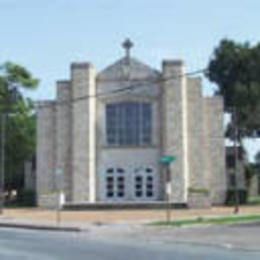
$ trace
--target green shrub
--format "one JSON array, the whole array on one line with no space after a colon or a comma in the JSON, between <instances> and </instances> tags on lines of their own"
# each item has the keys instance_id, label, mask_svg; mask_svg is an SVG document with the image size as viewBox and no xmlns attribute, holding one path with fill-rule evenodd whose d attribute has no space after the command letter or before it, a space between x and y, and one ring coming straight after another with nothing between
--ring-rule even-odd
<instances>
[{"instance_id":1,"label":"green shrub","mask_svg":"<svg viewBox=\"0 0 260 260\"><path fill-rule=\"evenodd\" d=\"M27 207L31 207L36 206L36 192L32 190L21 190L18 194L17 201L17 205L20 206Z\"/></svg>"}]
</instances>

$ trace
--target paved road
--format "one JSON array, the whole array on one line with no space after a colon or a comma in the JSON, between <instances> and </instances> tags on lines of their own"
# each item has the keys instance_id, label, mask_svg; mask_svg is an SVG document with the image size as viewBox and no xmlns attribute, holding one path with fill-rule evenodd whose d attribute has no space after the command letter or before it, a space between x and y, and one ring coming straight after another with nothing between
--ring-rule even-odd
<instances>
[{"instance_id":1,"label":"paved road","mask_svg":"<svg viewBox=\"0 0 260 260\"><path fill-rule=\"evenodd\" d=\"M197 246L190 244L181 244L175 243L171 244L167 244L156 242L146 242L138 241L138 238L131 240L117 239L113 237L102 239L98 238L94 239L89 237L88 232L81 234L77 233L61 233L41 231L33 231L9 229L0 229L0 260L18 259L21 260L25 259L32 260L52 260L60 259L64 260L69 259L75 260L79 259L100 260L128 260L132 259L137 260L143 260L184 259L200 259L198 260L208 259L212 260L217 259L234 259L238 260L243 259L260 259L260 252L250 252L238 250L233 250L207 246Z\"/></svg>"}]
</instances>

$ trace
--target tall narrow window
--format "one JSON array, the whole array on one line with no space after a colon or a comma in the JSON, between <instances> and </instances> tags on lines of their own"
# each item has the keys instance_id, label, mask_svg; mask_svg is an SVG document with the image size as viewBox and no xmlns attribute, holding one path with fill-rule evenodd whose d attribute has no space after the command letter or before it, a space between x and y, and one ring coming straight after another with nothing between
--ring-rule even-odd
<instances>
[{"instance_id":1,"label":"tall narrow window","mask_svg":"<svg viewBox=\"0 0 260 260\"><path fill-rule=\"evenodd\" d=\"M141 138L142 138L141 142L144 144L150 144L151 142L151 132L152 128L151 123L152 119L151 121L152 114L151 113L151 109L150 105L145 103L146 104L142 104L142 129L143 129Z\"/></svg>"},{"instance_id":2,"label":"tall narrow window","mask_svg":"<svg viewBox=\"0 0 260 260\"><path fill-rule=\"evenodd\" d=\"M113 145L117 146L124 145L150 145L152 142L152 108L150 103L124 102L120 102L122 103L108 104L106 106L106 127L107 141L108 145Z\"/></svg>"},{"instance_id":3,"label":"tall narrow window","mask_svg":"<svg viewBox=\"0 0 260 260\"><path fill-rule=\"evenodd\" d=\"M111 105L107 105L106 110L106 118L109 118L109 124L107 124L107 132L106 130L107 136L107 142L112 145L115 144L116 144L116 136L115 134L116 130L115 128L117 124L116 119L117 119L116 112L116 107Z\"/></svg>"}]
</instances>

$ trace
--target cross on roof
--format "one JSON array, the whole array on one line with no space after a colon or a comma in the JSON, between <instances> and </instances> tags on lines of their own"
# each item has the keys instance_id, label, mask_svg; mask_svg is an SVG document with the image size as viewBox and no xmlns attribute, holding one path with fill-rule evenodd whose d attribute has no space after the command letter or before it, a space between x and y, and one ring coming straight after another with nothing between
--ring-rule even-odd
<instances>
[{"instance_id":1,"label":"cross on roof","mask_svg":"<svg viewBox=\"0 0 260 260\"><path fill-rule=\"evenodd\" d=\"M126 53L126 57L129 58L130 56L130 51L133 46L134 46L133 42L128 38L122 43L122 47L125 49Z\"/></svg>"}]
</instances>

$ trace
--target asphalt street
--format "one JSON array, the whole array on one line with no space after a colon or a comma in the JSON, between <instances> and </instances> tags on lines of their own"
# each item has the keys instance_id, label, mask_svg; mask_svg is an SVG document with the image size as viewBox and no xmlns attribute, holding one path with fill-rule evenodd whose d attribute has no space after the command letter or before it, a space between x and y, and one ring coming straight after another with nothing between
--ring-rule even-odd
<instances>
[{"instance_id":1,"label":"asphalt street","mask_svg":"<svg viewBox=\"0 0 260 260\"><path fill-rule=\"evenodd\" d=\"M25 259L32 260L49 260L60 259L64 260L69 259L78 260L76 259L102 260L106 259L111 260L128 260L132 259L137 260L141 259L145 260L181 259L197 259L201 260L206 259L234 259L238 260L243 259L260 259L260 251L251 251L223 248L211 246L201 246L190 244L181 244L174 242L172 244L168 243L152 242L142 240L138 238L131 240L113 237L101 239L88 236L88 232L79 233L36 231L9 229L2 228L0 231L0 260L18 259L21 260Z\"/></svg>"}]
</instances>

